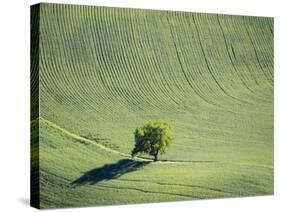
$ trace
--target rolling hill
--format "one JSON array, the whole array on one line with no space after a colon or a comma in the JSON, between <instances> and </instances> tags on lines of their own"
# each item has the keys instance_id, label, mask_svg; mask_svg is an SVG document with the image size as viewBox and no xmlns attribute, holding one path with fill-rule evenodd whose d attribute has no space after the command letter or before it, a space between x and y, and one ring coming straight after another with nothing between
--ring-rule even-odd
<instances>
[{"instance_id":1,"label":"rolling hill","mask_svg":"<svg viewBox=\"0 0 281 212\"><path fill-rule=\"evenodd\" d=\"M147 10L52 4L43 3L32 7L31 14L31 70L32 172L39 180L35 194L40 194L40 202L37 207L46 208L152 202L273 194L273 65L273 18ZM134 144L133 130L149 119L166 119L174 125L175 141L166 154L159 157L161 161L154 163L142 157L132 161L129 156Z\"/></svg>"}]
</instances>

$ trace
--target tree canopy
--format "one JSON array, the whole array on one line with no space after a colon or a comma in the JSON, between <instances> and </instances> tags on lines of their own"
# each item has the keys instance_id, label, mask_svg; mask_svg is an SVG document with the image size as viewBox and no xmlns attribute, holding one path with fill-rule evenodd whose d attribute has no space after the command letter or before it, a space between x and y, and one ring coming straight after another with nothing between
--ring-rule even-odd
<instances>
[{"instance_id":1,"label":"tree canopy","mask_svg":"<svg viewBox=\"0 0 281 212\"><path fill-rule=\"evenodd\" d=\"M151 120L142 126L137 128L134 133L135 139L135 145L133 150L132 151L132 157L136 156L138 154L145 153L150 155L154 157L154 161L158 161L158 155L161 154L165 153L166 149L171 143L174 139L174 137L172 134L172 128L171 124L166 121L162 120Z\"/></svg>"}]
</instances>

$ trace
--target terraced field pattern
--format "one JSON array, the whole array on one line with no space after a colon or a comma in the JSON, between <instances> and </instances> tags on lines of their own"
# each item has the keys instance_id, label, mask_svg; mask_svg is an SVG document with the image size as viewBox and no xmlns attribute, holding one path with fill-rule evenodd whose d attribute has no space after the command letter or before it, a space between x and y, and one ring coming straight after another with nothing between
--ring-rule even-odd
<instances>
[{"instance_id":1,"label":"terraced field pattern","mask_svg":"<svg viewBox=\"0 0 281 212\"><path fill-rule=\"evenodd\" d=\"M273 66L273 18L134 9L111 8L90 6L51 4L44 4L32 6L31 15L31 92L32 182L32 198L37 199L37 207L50 208L139 203L262 195L273 195ZM134 145L134 130L148 120L163 119L172 123L175 139L166 154L161 155L158 162L151 162L149 154L132 160L130 153Z\"/></svg>"}]
</instances>

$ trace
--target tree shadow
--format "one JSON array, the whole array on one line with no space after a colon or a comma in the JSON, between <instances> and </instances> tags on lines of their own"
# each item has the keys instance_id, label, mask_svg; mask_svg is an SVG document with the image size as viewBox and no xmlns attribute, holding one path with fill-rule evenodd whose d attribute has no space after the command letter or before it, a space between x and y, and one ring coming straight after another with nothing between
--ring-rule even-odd
<instances>
[{"instance_id":1,"label":"tree shadow","mask_svg":"<svg viewBox=\"0 0 281 212\"><path fill-rule=\"evenodd\" d=\"M107 164L101 167L93 169L85 173L80 177L72 182L71 181L71 185L77 185L75 186L88 184L92 185L96 184L102 181L108 181L106 180L116 179L123 175L127 173L136 171L142 168L150 163L150 161L138 161L127 159L124 159L120 160L116 163L111 164Z\"/></svg>"}]
</instances>

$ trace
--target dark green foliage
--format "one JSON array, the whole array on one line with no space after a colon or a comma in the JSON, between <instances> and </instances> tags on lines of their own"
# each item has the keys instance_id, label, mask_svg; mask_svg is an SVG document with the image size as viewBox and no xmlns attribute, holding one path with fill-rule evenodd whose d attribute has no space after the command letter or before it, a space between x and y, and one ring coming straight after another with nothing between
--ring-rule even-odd
<instances>
[{"instance_id":1,"label":"dark green foliage","mask_svg":"<svg viewBox=\"0 0 281 212\"><path fill-rule=\"evenodd\" d=\"M166 147L168 147L173 140L174 140L174 136L172 134L172 127L168 122L160 120L152 120L147 122L144 126L137 128L134 133L135 137L135 146L131 153L133 157L139 153L146 153L150 155L154 156L154 161L157 161L159 153L161 154L165 153Z\"/></svg>"}]
</instances>

